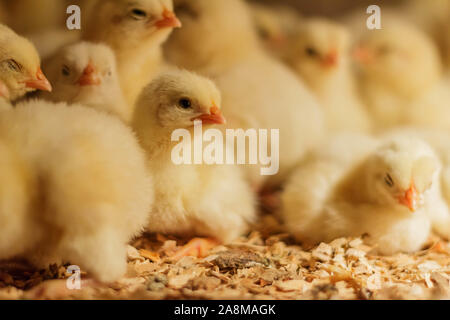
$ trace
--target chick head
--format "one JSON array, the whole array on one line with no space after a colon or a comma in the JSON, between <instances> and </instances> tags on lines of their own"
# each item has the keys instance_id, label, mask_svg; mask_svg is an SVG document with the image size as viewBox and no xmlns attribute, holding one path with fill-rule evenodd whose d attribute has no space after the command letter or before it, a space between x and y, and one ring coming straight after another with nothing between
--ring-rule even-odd
<instances>
[{"instance_id":1,"label":"chick head","mask_svg":"<svg viewBox=\"0 0 450 320\"><path fill-rule=\"evenodd\" d=\"M366 81L377 83L393 91L406 97L414 96L415 94L423 92L435 84L441 76L442 68L438 50L434 44L424 33L405 23L398 22L396 23L387 24L380 30L374 30L369 32L363 37L354 52L354 56L357 62L363 77Z\"/></svg>"},{"instance_id":2,"label":"chick head","mask_svg":"<svg viewBox=\"0 0 450 320\"><path fill-rule=\"evenodd\" d=\"M426 143L416 139L402 138L400 139L395 139L382 146L369 158L367 174L367 186L372 201L382 205L402 206L408 208L410 212L414 212L424 205L427 193L429 192L433 185L438 183L438 179L441 168L439 161L434 153Z\"/></svg>"},{"instance_id":3,"label":"chick head","mask_svg":"<svg viewBox=\"0 0 450 320\"><path fill-rule=\"evenodd\" d=\"M101 44L97 44L86 42L82 42L70 45L61 49L51 60L45 69L54 85L53 96L57 101L63 101L72 102L85 92L98 92L97 88L112 88L112 85L118 83L117 69L114 52L108 46Z\"/></svg>"},{"instance_id":4,"label":"chick head","mask_svg":"<svg viewBox=\"0 0 450 320\"><path fill-rule=\"evenodd\" d=\"M287 38L286 33L278 17L271 10L271 9L261 5L255 4L251 6L254 23L257 31L260 38L263 42L268 48L276 49L279 47L284 45L288 39Z\"/></svg>"},{"instance_id":5,"label":"chick head","mask_svg":"<svg viewBox=\"0 0 450 320\"><path fill-rule=\"evenodd\" d=\"M88 23L86 39L93 41L100 41L106 43L115 49L132 49L140 45L144 42L150 42L156 46L165 41L170 34L173 28L180 27L180 22L173 12L173 5L172 0L101 0L95 7Z\"/></svg>"},{"instance_id":6,"label":"chick head","mask_svg":"<svg viewBox=\"0 0 450 320\"><path fill-rule=\"evenodd\" d=\"M312 18L304 21L299 27L292 41L291 52L288 56L289 63L307 80L316 78L318 76L326 76L340 69L347 63L350 50L350 34L346 28L336 23L320 18Z\"/></svg>"},{"instance_id":7,"label":"chick head","mask_svg":"<svg viewBox=\"0 0 450 320\"><path fill-rule=\"evenodd\" d=\"M238 0L174 0L175 12L181 21L183 27L174 31L166 44L168 58L177 64L190 69L194 69L202 66L218 55L227 56L234 53L230 49L239 50L244 50L247 46L258 42L257 36L253 24L252 18L244 1ZM201 46L196 40L201 39Z\"/></svg>"},{"instance_id":8,"label":"chick head","mask_svg":"<svg viewBox=\"0 0 450 320\"><path fill-rule=\"evenodd\" d=\"M225 119L221 112L221 94L213 82L207 79L190 72L178 70L168 72L161 75L150 83L143 91L136 107L135 118L135 122L146 121L152 120L157 127L171 131L180 128L189 128L193 127L196 120L201 120L203 125L220 124L225 124Z\"/></svg>"},{"instance_id":9,"label":"chick head","mask_svg":"<svg viewBox=\"0 0 450 320\"><path fill-rule=\"evenodd\" d=\"M40 67L40 57L35 47L31 42L15 33L10 29L0 24L0 78L9 89L11 100L15 100L32 91L38 90L51 91L52 89L51 85L43 73Z\"/></svg>"}]
</instances>

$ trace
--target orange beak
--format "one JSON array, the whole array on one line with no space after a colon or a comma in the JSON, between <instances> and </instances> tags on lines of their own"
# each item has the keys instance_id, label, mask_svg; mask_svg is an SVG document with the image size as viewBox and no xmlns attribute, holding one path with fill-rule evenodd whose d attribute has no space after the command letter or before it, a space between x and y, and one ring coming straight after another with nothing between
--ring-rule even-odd
<instances>
[{"instance_id":1,"label":"orange beak","mask_svg":"<svg viewBox=\"0 0 450 320\"><path fill-rule=\"evenodd\" d=\"M9 100L9 91L7 87L4 83L0 82L0 97L2 97Z\"/></svg>"},{"instance_id":2,"label":"orange beak","mask_svg":"<svg viewBox=\"0 0 450 320\"><path fill-rule=\"evenodd\" d=\"M327 68L331 68L336 66L338 62L338 53L336 50L332 50L328 55L326 55L322 61L322 65Z\"/></svg>"},{"instance_id":3,"label":"orange beak","mask_svg":"<svg viewBox=\"0 0 450 320\"><path fill-rule=\"evenodd\" d=\"M210 114L204 114L198 117L193 119L194 120L201 120L203 125L204 124L226 124L226 120L222 114L220 109L216 106L214 105L210 110Z\"/></svg>"},{"instance_id":4,"label":"orange beak","mask_svg":"<svg viewBox=\"0 0 450 320\"><path fill-rule=\"evenodd\" d=\"M363 64L368 64L372 62L373 58L373 57L370 51L366 48L362 47L357 47L353 52L353 58L357 61Z\"/></svg>"},{"instance_id":5,"label":"orange beak","mask_svg":"<svg viewBox=\"0 0 450 320\"><path fill-rule=\"evenodd\" d=\"M413 182L410 187L405 193L404 195L399 197L398 199L399 203L407 207L412 211L410 212L415 212L417 209L417 200L418 194L414 184Z\"/></svg>"},{"instance_id":6,"label":"orange beak","mask_svg":"<svg viewBox=\"0 0 450 320\"><path fill-rule=\"evenodd\" d=\"M50 83L42 71L40 67L36 74L36 79L29 80L25 82L26 87L29 88L45 91L49 91L50 92L52 91L52 87Z\"/></svg>"},{"instance_id":7,"label":"orange beak","mask_svg":"<svg viewBox=\"0 0 450 320\"><path fill-rule=\"evenodd\" d=\"M101 80L97 73L96 69L93 64L90 61L88 65L87 65L77 83L81 86L90 86L99 85L101 84Z\"/></svg>"},{"instance_id":8,"label":"orange beak","mask_svg":"<svg viewBox=\"0 0 450 320\"><path fill-rule=\"evenodd\" d=\"M169 28L178 28L182 25L180 21L173 12L165 8L163 12L163 18L155 23L155 25L158 29Z\"/></svg>"}]
</instances>

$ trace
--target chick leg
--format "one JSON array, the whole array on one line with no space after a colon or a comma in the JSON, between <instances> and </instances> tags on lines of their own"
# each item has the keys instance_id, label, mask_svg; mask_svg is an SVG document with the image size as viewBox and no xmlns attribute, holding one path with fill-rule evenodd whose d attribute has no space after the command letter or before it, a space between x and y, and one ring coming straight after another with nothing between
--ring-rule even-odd
<instances>
[{"instance_id":1,"label":"chick leg","mask_svg":"<svg viewBox=\"0 0 450 320\"><path fill-rule=\"evenodd\" d=\"M214 247L218 245L218 241L214 239L210 238L194 238L185 245L176 253L172 257L173 259L178 260L184 257L188 256L192 256L200 258L205 257L210 250Z\"/></svg>"}]
</instances>

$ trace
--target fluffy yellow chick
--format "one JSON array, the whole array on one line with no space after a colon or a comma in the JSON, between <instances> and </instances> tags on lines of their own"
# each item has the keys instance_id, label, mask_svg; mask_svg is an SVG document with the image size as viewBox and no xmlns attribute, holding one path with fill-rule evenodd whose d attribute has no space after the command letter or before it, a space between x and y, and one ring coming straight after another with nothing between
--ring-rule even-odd
<instances>
[{"instance_id":1,"label":"fluffy yellow chick","mask_svg":"<svg viewBox=\"0 0 450 320\"><path fill-rule=\"evenodd\" d=\"M112 114L117 116L126 122L131 121L131 111L126 102L123 96L118 76L115 58L113 51L107 45L85 42L80 42L63 48L54 56L43 63L44 70L53 86L53 91L50 93L44 93L42 96L54 102L66 102L71 104L78 103L88 107Z\"/></svg>"},{"instance_id":2,"label":"fluffy yellow chick","mask_svg":"<svg viewBox=\"0 0 450 320\"><path fill-rule=\"evenodd\" d=\"M426 141L432 147L439 157L442 163L441 178L441 189L443 198L448 206L450 205L450 134L448 130L430 129L423 129L411 127L404 127L385 132L380 136L384 139L400 136L407 137L412 137ZM432 210L430 210L432 225L435 232L446 239L450 239L450 214L441 207L445 206L441 201L432 202Z\"/></svg>"},{"instance_id":3,"label":"fluffy yellow chick","mask_svg":"<svg viewBox=\"0 0 450 320\"><path fill-rule=\"evenodd\" d=\"M115 118L81 106L68 107L63 104L54 104L44 101L32 101L19 104L12 110L0 112L0 148L2 152L2 163L0 173L3 182L0 192L1 209L0 214L0 259L19 257L26 258L39 267L47 267L51 263L69 262L78 265L100 281L109 282L116 280L126 272L126 248L128 241L142 231L146 223L153 196L151 180L146 167L145 156L131 130Z\"/></svg>"},{"instance_id":4,"label":"fluffy yellow chick","mask_svg":"<svg viewBox=\"0 0 450 320\"><path fill-rule=\"evenodd\" d=\"M266 5L256 2L250 2L250 8L254 23L260 39L268 50L277 57L282 58L284 57L289 46L289 42L292 34L302 20L301 15L291 8L284 6L270 5Z\"/></svg>"},{"instance_id":5,"label":"fluffy yellow chick","mask_svg":"<svg viewBox=\"0 0 450 320\"><path fill-rule=\"evenodd\" d=\"M175 31L167 42L166 53L170 61L181 67L192 69L213 79L222 93L224 111L227 115L228 128L280 129L279 154L280 171L278 175L269 177L260 175L260 166L248 166L246 173L255 190L265 184L272 186L281 183L284 177L290 169L305 153L309 148L319 143L324 132L323 115L316 99L301 81L286 67L273 58L268 56L260 46L246 4L239 0L176 0L175 11L183 24L182 28ZM202 45L198 45L197 39L202 39Z\"/></svg>"},{"instance_id":6,"label":"fluffy yellow chick","mask_svg":"<svg viewBox=\"0 0 450 320\"><path fill-rule=\"evenodd\" d=\"M8 88L10 92L10 97L13 101L23 96L28 92L34 91L37 89L47 91L51 91L52 87L40 68L40 58L33 44L26 39L18 35L4 25L0 25L0 78Z\"/></svg>"},{"instance_id":7,"label":"fluffy yellow chick","mask_svg":"<svg viewBox=\"0 0 450 320\"><path fill-rule=\"evenodd\" d=\"M447 104L450 99L450 91L447 84L442 81L442 67L437 49L428 37L413 26L405 23L396 22L391 24L385 24L383 29L368 32L362 39L355 54L360 66L363 94L379 129L401 125L413 125L425 127L431 127L450 128L450 109Z\"/></svg>"},{"instance_id":8,"label":"fluffy yellow chick","mask_svg":"<svg viewBox=\"0 0 450 320\"><path fill-rule=\"evenodd\" d=\"M138 0L134 1L124 0L105 0L97 2L87 23L84 33L83 38L90 41L106 43L113 49L117 57L119 76L122 88L130 108L134 107L135 101L143 87L159 72L163 64L161 45L169 36L173 28L180 27L180 23L173 12L172 0Z\"/></svg>"},{"instance_id":9,"label":"fluffy yellow chick","mask_svg":"<svg viewBox=\"0 0 450 320\"><path fill-rule=\"evenodd\" d=\"M368 132L372 128L366 108L361 101L356 88L354 76L351 64L350 53L351 37L349 31L341 25L322 18L310 18L303 21L302 25L298 27L291 42L289 53L286 57L287 62L306 82L316 94L324 108L327 125L331 131L345 131Z\"/></svg>"},{"instance_id":10,"label":"fluffy yellow chick","mask_svg":"<svg viewBox=\"0 0 450 320\"><path fill-rule=\"evenodd\" d=\"M421 140L407 137L398 137L389 141L385 141L371 150L366 146L372 143L357 142L364 151L356 153L356 161L340 161L341 154L354 151L355 143L353 138L347 138L346 143L338 142L340 148L328 147L337 151L333 156L324 157L319 155L298 168L291 178L282 197L284 217L287 229L295 235L298 240L310 243L327 242L339 237L367 235L369 242L375 245L378 253L388 255L398 252L412 252L420 249L427 239L431 230L430 213L435 210L444 210L444 214L448 214L448 209L441 197L439 176L441 168L440 162L431 147Z\"/></svg>"},{"instance_id":11,"label":"fluffy yellow chick","mask_svg":"<svg viewBox=\"0 0 450 320\"><path fill-rule=\"evenodd\" d=\"M189 131L193 140L194 120L201 120L204 131L214 124L223 124L225 120L220 111L221 98L220 93L212 81L185 71L171 71L160 76L144 89L137 103L133 126L147 154L149 168L155 180L155 203L151 212L148 227L149 231L179 234L190 234L211 237L226 243L233 240L246 231L248 224L255 219L254 199L251 190L241 175L239 167L231 165L195 165L186 164L176 165L172 160L172 150L179 142L170 140L174 130L183 128Z\"/></svg>"}]
</instances>

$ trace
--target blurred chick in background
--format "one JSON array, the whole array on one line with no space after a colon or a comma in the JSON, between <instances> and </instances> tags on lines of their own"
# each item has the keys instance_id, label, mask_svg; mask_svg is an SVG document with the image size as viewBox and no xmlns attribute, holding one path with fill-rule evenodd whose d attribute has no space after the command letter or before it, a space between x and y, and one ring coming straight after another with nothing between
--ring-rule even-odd
<instances>
[{"instance_id":1,"label":"blurred chick in background","mask_svg":"<svg viewBox=\"0 0 450 320\"><path fill-rule=\"evenodd\" d=\"M248 177L254 189L259 189L266 183L271 186L280 184L288 172L301 157L312 147L318 144L324 133L324 121L322 112L315 97L295 75L278 61L266 54L259 42L246 3L239 0L175 0L175 11L183 24L182 28L174 32L167 43L165 49L169 61L181 67L192 69L213 79L222 93L224 111L227 116L227 128L280 129L279 155L280 171L278 175L269 178L260 175L260 166L249 166L247 170ZM202 45L198 43L197 39L202 39Z\"/></svg>"},{"instance_id":2,"label":"blurred chick in background","mask_svg":"<svg viewBox=\"0 0 450 320\"><path fill-rule=\"evenodd\" d=\"M366 108L360 99L355 83L355 76L352 69L350 52L351 40L350 32L344 27L331 21L321 18L310 18L302 20L302 25L298 27L290 42L290 47L285 58L286 62L303 78L319 99L324 110L328 128L333 132L342 131L369 132L371 128L371 121Z\"/></svg>"},{"instance_id":3,"label":"blurred chick in background","mask_svg":"<svg viewBox=\"0 0 450 320\"><path fill-rule=\"evenodd\" d=\"M412 252L420 249L429 236L431 223L431 210L444 210L444 214L448 214L448 209L441 197L439 180L441 167L439 160L430 146L418 139L400 137L387 141L370 151L369 146L375 144L369 141L360 140L359 145L362 151L358 151L358 141L352 136L335 138L340 148L325 146L325 156L319 154L301 166L292 176L283 195L283 216L288 230L294 234L298 240L313 244L321 242L328 242L340 237L368 235L367 241L375 245L378 253L388 255L400 252ZM343 156L348 158L348 153L352 153L356 150L354 162L339 161Z\"/></svg>"},{"instance_id":4,"label":"blurred chick in background","mask_svg":"<svg viewBox=\"0 0 450 320\"><path fill-rule=\"evenodd\" d=\"M173 28L180 27L180 23L173 12L172 0L139 0L131 2L127 0L101 0L93 7L85 28L83 32L83 38L88 41L105 43L113 49L116 55L121 86L129 106L132 112L136 100L143 87L160 71L164 64L161 48L162 43L168 38Z\"/></svg>"},{"instance_id":5,"label":"blurred chick in background","mask_svg":"<svg viewBox=\"0 0 450 320\"><path fill-rule=\"evenodd\" d=\"M172 160L172 150L180 142L172 141L172 134L175 129L186 128L194 139L194 121L201 120L204 131L208 126L224 124L225 120L221 112L221 96L216 86L209 80L186 71L171 71L160 76L144 89L138 101L134 118L133 126L143 147L147 153L149 169L156 181L156 192L155 203L151 211L148 231L157 232L211 237L222 242L227 243L242 235L255 218L254 198L250 188L245 181L238 166L224 165L192 165L187 164L175 165ZM194 240L183 250L187 255L198 250L198 241ZM200 241L201 247L211 241Z\"/></svg>"},{"instance_id":6,"label":"blurred chick in background","mask_svg":"<svg viewBox=\"0 0 450 320\"><path fill-rule=\"evenodd\" d=\"M413 125L419 127L450 128L450 91L443 77L442 63L435 45L423 32L406 23L398 21L390 24L385 24L383 29L368 32L361 40L355 54L360 66L363 95L378 129L394 127L400 125Z\"/></svg>"},{"instance_id":7,"label":"blurred chick in background","mask_svg":"<svg viewBox=\"0 0 450 320\"><path fill-rule=\"evenodd\" d=\"M85 106L117 116L125 122L131 121L131 111L125 100L121 89L116 65L115 56L112 50L105 45L86 42L74 43L63 48L54 56L43 62L44 72L48 75L50 82L54 84L52 93L42 93L42 97L55 102L66 102L70 104L81 104Z\"/></svg>"},{"instance_id":8,"label":"blurred chick in background","mask_svg":"<svg viewBox=\"0 0 450 320\"><path fill-rule=\"evenodd\" d=\"M0 112L0 134L1 164L0 175L3 182L0 188L0 260L17 257L27 259L39 268L47 268L49 264L70 262L78 265L99 281L110 282L116 280L126 272L126 246L132 237L139 235L146 223L153 197L151 181L146 168L144 154L130 129L112 117L81 106L56 105L45 101L29 101L18 105L13 109Z\"/></svg>"},{"instance_id":9,"label":"blurred chick in background","mask_svg":"<svg viewBox=\"0 0 450 320\"><path fill-rule=\"evenodd\" d=\"M40 66L40 58L38 53L32 43L26 39L18 35L6 26L0 24L0 78L9 89L10 99L13 101L24 96L27 92L31 92L37 90L52 91L51 85L43 73Z\"/></svg>"},{"instance_id":10,"label":"blurred chick in background","mask_svg":"<svg viewBox=\"0 0 450 320\"><path fill-rule=\"evenodd\" d=\"M257 32L262 42L268 51L272 53L275 57L282 58L284 57L290 44L290 39L293 33L303 19L300 13L287 6L277 5L266 5L256 2L249 2L250 6L250 9Z\"/></svg>"}]
</instances>

